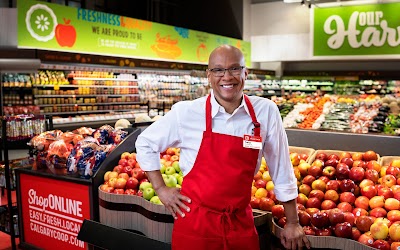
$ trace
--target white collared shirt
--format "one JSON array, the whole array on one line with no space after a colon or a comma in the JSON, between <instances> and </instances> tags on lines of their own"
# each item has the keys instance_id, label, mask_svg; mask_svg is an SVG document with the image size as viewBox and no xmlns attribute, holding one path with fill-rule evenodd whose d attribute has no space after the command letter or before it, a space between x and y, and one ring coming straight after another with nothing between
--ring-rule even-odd
<instances>
[{"instance_id":1,"label":"white collared shirt","mask_svg":"<svg viewBox=\"0 0 400 250\"><path fill-rule=\"evenodd\" d=\"M139 136L136 142L137 159L142 169L146 171L160 170L160 152L164 152L169 147L180 147L180 167L185 176L191 171L195 162L202 139L203 131L205 131L205 118L206 96L192 101L182 101L174 104L171 110L165 115L143 131ZM270 174L275 186L275 192L277 199L283 202L291 200L296 198L298 194L297 183L290 160L286 131L284 129L279 111L275 103L268 99L254 96L249 96L258 121L261 125L261 135L263 142L263 148L260 152L256 171L258 171L261 161L261 157L264 156L268 166ZM212 121L213 132L232 135L243 138L243 134L251 134L254 127L246 104L243 98L241 105L231 114L227 113L223 107L218 104L212 92L211 91Z\"/></svg>"}]
</instances>

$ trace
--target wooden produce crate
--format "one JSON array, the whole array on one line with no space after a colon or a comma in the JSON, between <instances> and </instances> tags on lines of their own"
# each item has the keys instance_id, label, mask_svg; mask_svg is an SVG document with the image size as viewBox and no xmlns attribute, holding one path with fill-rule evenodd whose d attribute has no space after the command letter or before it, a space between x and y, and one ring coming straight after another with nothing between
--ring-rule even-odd
<instances>
[{"instance_id":1,"label":"wooden produce crate","mask_svg":"<svg viewBox=\"0 0 400 250\"><path fill-rule=\"evenodd\" d=\"M400 156L383 156L381 157L379 162L381 166L387 166L394 160L400 160Z\"/></svg>"},{"instance_id":2,"label":"wooden produce crate","mask_svg":"<svg viewBox=\"0 0 400 250\"><path fill-rule=\"evenodd\" d=\"M340 154L344 152L348 152L352 155L354 153L365 153L363 152L350 151L334 150L316 150L311 157L308 158L307 162L311 164L315 159L317 154L321 153L325 153L329 156L331 154L337 154L339 156ZM377 161L379 164L381 158L379 154L377 152Z\"/></svg>"},{"instance_id":3,"label":"wooden produce crate","mask_svg":"<svg viewBox=\"0 0 400 250\"><path fill-rule=\"evenodd\" d=\"M304 153L308 155L308 159L314 154L315 150L316 149L304 147L289 146L289 152L292 153L292 152L300 154L304 154Z\"/></svg>"},{"instance_id":4,"label":"wooden produce crate","mask_svg":"<svg viewBox=\"0 0 400 250\"><path fill-rule=\"evenodd\" d=\"M343 238L332 236L314 236L308 235L306 236L310 242L312 248L321 249L344 249L349 250L347 249L356 250L371 250L375 249L375 248L370 247L361 243L351 239ZM283 228L279 227L272 218L272 226L271 230L274 235L279 238L282 232Z\"/></svg>"},{"instance_id":5,"label":"wooden produce crate","mask_svg":"<svg viewBox=\"0 0 400 250\"><path fill-rule=\"evenodd\" d=\"M139 232L152 239L168 243L170 243L172 238L172 232L174 220L169 211L162 205L153 204L141 197L133 195L119 195L105 192L99 189L99 213L100 223L120 229L131 230Z\"/></svg>"},{"instance_id":6,"label":"wooden produce crate","mask_svg":"<svg viewBox=\"0 0 400 250\"><path fill-rule=\"evenodd\" d=\"M257 227L262 225L267 224L268 227L270 230L271 226L272 213L270 212L257 209L252 209L253 213L254 221L255 226Z\"/></svg>"}]
</instances>

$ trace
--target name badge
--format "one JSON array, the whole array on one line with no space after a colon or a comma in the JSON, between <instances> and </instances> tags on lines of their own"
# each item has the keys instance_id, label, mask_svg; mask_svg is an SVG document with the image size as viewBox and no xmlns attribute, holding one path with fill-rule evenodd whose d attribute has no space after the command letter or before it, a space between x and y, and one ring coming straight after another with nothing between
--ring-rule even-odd
<instances>
[{"instance_id":1,"label":"name badge","mask_svg":"<svg viewBox=\"0 0 400 250\"><path fill-rule=\"evenodd\" d=\"M262 147L262 138L260 136L244 135L243 142L243 146L244 148L261 149Z\"/></svg>"}]
</instances>

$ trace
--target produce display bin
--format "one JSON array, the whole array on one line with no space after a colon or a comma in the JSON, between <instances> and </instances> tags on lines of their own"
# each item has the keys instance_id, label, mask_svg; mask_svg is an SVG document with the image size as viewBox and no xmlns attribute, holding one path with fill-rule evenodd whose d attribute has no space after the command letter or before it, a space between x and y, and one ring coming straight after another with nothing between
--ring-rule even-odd
<instances>
[{"instance_id":1,"label":"produce display bin","mask_svg":"<svg viewBox=\"0 0 400 250\"><path fill-rule=\"evenodd\" d=\"M108 166L112 166L118 161L121 154L126 151L130 151L134 150L134 144L141 131L140 129L136 129L120 144L111 152L100 166L97 172L89 179L84 179L74 175L70 175L66 173L65 169L54 173L48 169L33 170L30 168L19 168L15 170L17 181L17 195L20 235L20 246L27 249L88 249L88 245L76 238L84 219L99 221L98 188L104 181L103 175L107 170Z\"/></svg>"},{"instance_id":2,"label":"produce display bin","mask_svg":"<svg viewBox=\"0 0 400 250\"><path fill-rule=\"evenodd\" d=\"M307 237L311 244L312 249L313 248L322 249L343 249L349 250L347 249L356 250L371 250L376 249L368 246L351 239L343 238L332 236L314 236L309 235L305 236ZM284 229L280 227L274 222L276 221L272 220L272 226L271 230L273 234L274 235L279 238L283 230Z\"/></svg>"},{"instance_id":3,"label":"produce display bin","mask_svg":"<svg viewBox=\"0 0 400 250\"><path fill-rule=\"evenodd\" d=\"M379 162L381 166L387 166L394 160L400 160L400 156L385 156L381 157Z\"/></svg>"}]
</instances>

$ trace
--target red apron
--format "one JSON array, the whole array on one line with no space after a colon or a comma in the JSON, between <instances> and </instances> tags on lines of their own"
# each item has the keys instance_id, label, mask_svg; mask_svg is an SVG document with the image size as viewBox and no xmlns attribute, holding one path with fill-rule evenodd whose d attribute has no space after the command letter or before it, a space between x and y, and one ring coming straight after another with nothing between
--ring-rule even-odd
<instances>
[{"instance_id":1,"label":"red apron","mask_svg":"<svg viewBox=\"0 0 400 250\"><path fill-rule=\"evenodd\" d=\"M192 170L185 176L181 193L191 198L192 203L187 204L191 210L184 218L180 217L175 220L172 237L172 250L198 250L202 249L213 250L230 249L245 250L259 250L259 242L250 205L251 186L260 150L243 148L243 137L221 134L212 132L211 102L209 94L206 104L206 129L203 133L202 142ZM245 100L255 127L254 136L260 136L260 128L255 116L254 110L248 97L244 95Z\"/></svg>"}]
</instances>

